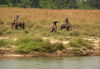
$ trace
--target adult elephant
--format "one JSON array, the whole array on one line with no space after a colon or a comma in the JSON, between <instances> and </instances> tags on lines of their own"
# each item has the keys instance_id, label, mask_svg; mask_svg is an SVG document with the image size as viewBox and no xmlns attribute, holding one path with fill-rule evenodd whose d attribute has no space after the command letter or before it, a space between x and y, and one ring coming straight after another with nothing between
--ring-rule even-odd
<instances>
[{"instance_id":1,"label":"adult elephant","mask_svg":"<svg viewBox=\"0 0 100 69\"><path fill-rule=\"evenodd\" d=\"M65 23L61 24L60 29L61 30L65 29L69 31L72 30L72 25L69 21L67 17L65 20Z\"/></svg>"},{"instance_id":2,"label":"adult elephant","mask_svg":"<svg viewBox=\"0 0 100 69\"><path fill-rule=\"evenodd\" d=\"M25 23L21 21L13 21L15 22L11 23L11 28L13 29L17 29L22 28L20 29L25 29Z\"/></svg>"},{"instance_id":3,"label":"adult elephant","mask_svg":"<svg viewBox=\"0 0 100 69\"><path fill-rule=\"evenodd\" d=\"M51 32L53 32L57 33L57 23L59 22L55 21L54 21L52 25L50 26Z\"/></svg>"}]
</instances>

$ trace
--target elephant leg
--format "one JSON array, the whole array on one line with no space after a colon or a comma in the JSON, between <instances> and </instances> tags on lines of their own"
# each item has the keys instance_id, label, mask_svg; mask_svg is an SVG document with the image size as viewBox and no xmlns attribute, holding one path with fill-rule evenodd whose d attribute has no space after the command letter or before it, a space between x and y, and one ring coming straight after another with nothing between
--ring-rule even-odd
<instances>
[{"instance_id":1,"label":"elephant leg","mask_svg":"<svg viewBox=\"0 0 100 69\"><path fill-rule=\"evenodd\" d=\"M67 30L70 31L70 26L67 26Z\"/></svg>"},{"instance_id":2,"label":"elephant leg","mask_svg":"<svg viewBox=\"0 0 100 69\"><path fill-rule=\"evenodd\" d=\"M53 28L52 27L51 32L53 32Z\"/></svg>"},{"instance_id":3,"label":"elephant leg","mask_svg":"<svg viewBox=\"0 0 100 69\"><path fill-rule=\"evenodd\" d=\"M70 26L70 30L72 30L72 26Z\"/></svg>"},{"instance_id":4,"label":"elephant leg","mask_svg":"<svg viewBox=\"0 0 100 69\"><path fill-rule=\"evenodd\" d=\"M25 24L23 22L22 28L25 29Z\"/></svg>"},{"instance_id":5,"label":"elephant leg","mask_svg":"<svg viewBox=\"0 0 100 69\"><path fill-rule=\"evenodd\" d=\"M61 30L64 28L60 27L60 31Z\"/></svg>"},{"instance_id":6,"label":"elephant leg","mask_svg":"<svg viewBox=\"0 0 100 69\"><path fill-rule=\"evenodd\" d=\"M11 24L11 28L13 29L13 24Z\"/></svg>"},{"instance_id":7,"label":"elephant leg","mask_svg":"<svg viewBox=\"0 0 100 69\"><path fill-rule=\"evenodd\" d=\"M56 30L53 28L52 27L51 32L54 32Z\"/></svg>"},{"instance_id":8,"label":"elephant leg","mask_svg":"<svg viewBox=\"0 0 100 69\"><path fill-rule=\"evenodd\" d=\"M57 33L57 30L55 28L54 32Z\"/></svg>"},{"instance_id":9,"label":"elephant leg","mask_svg":"<svg viewBox=\"0 0 100 69\"><path fill-rule=\"evenodd\" d=\"M14 25L16 24L12 23L11 26L12 29L14 29Z\"/></svg>"},{"instance_id":10,"label":"elephant leg","mask_svg":"<svg viewBox=\"0 0 100 69\"><path fill-rule=\"evenodd\" d=\"M22 24L20 22L18 25L19 28L22 28Z\"/></svg>"},{"instance_id":11,"label":"elephant leg","mask_svg":"<svg viewBox=\"0 0 100 69\"><path fill-rule=\"evenodd\" d=\"M15 28L16 29L18 29L18 25L16 23Z\"/></svg>"},{"instance_id":12,"label":"elephant leg","mask_svg":"<svg viewBox=\"0 0 100 69\"><path fill-rule=\"evenodd\" d=\"M51 32L55 32L56 34L57 31L54 27L53 29L52 27Z\"/></svg>"}]
</instances>

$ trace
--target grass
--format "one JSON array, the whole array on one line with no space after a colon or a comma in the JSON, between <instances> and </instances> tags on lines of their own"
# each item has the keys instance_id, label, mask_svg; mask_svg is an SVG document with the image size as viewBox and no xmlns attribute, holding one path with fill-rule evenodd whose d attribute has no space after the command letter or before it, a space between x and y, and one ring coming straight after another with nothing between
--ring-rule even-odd
<instances>
[{"instance_id":1,"label":"grass","mask_svg":"<svg viewBox=\"0 0 100 69\"><path fill-rule=\"evenodd\" d=\"M74 54L74 55L89 55L90 53L88 52L89 50L92 50L93 49L93 42L87 40L82 39L81 37L75 37L71 39L70 43L67 45L68 48L71 48L71 51L70 51L72 54ZM87 50L88 50L88 51Z\"/></svg>"},{"instance_id":2,"label":"grass","mask_svg":"<svg viewBox=\"0 0 100 69\"><path fill-rule=\"evenodd\" d=\"M8 43L6 40L5 40L0 39L0 47L4 47L9 44Z\"/></svg>"},{"instance_id":3,"label":"grass","mask_svg":"<svg viewBox=\"0 0 100 69\"><path fill-rule=\"evenodd\" d=\"M80 35L85 36L100 36L100 30L99 32L100 26L100 10L59 10L43 9L27 8L0 8L0 26L2 26L3 23L3 27L1 27L3 29L8 32L6 33L9 35L16 34L16 32L12 31L11 32L10 24L13 20L13 16L16 16L14 15L19 14L20 16L20 20L24 21L26 24L26 33L26 34L30 33L29 34L31 33L30 37L31 36L35 35L40 36L51 36L53 37L66 36L64 37L69 36L82 36ZM64 30L64 31L59 30L60 27L59 27L61 23L63 23L65 18L68 17L70 22L71 22L73 26L73 30L70 32ZM50 24L54 21L57 20L59 22L58 25L58 32L59 33L55 34L50 33L50 28L49 30ZM24 32L21 32L17 31L17 35L20 34L25 34ZM3 34L4 30L3 32L0 33Z\"/></svg>"},{"instance_id":4,"label":"grass","mask_svg":"<svg viewBox=\"0 0 100 69\"><path fill-rule=\"evenodd\" d=\"M74 37L74 39L73 37L68 45L69 47L80 48L84 47L89 48L91 48L93 43L92 42L88 40L84 40L83 38L79 37Z\"/></svg>"},{"instance_id":5,"label":"grass","mask_svg":"<svg viewBox=\"0 0 100 69\"><path fill-rule=\"evenodd\" d=\"M39 52L52 53L58 50L60 50L64 49L64 46L63 45L59 43L55 44L52 44L47 41L46 42L39 38L36 39L35 37L35 39L31 38L27 37L29 38L26 37L25 38L19 39L16 44L17 44L17 48L15 50L16 52L21 53L25 53L25 54L35 51L35 52Z\"/></svg>"}]
</instances>

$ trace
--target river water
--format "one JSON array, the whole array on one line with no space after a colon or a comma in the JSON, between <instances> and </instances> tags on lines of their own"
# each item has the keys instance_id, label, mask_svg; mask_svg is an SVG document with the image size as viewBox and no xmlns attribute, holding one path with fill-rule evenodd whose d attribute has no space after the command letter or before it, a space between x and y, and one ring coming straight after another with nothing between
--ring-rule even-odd
<instances>
[{"instance_id":1,"label":"river water","mask_svg":"<svg viewBox=\"0 0 100 69\"><path fill-rule=\"evenodd\" d=\"M94 57L68 57L64 58L66 57L62 58L0 58L0 69L100 69L100 57L96 57L98 56Z\"/></svg>"}]
</instances>

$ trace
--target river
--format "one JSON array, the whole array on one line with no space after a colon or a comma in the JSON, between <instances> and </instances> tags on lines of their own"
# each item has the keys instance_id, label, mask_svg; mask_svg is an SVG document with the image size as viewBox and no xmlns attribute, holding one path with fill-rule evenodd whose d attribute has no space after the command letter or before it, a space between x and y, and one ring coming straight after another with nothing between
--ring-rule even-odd
<instances>
[{"instance_id":1,"label":"river","mask_svg":"<svg viewBox=\"0 0 100 69\"><path fill-rule=\"evenodd\" d=\"M95 56L96 57L70 57L56 58L0 58L0 69L100 69L100 55L99 57Z\"/></svg>"}]
</instances>

